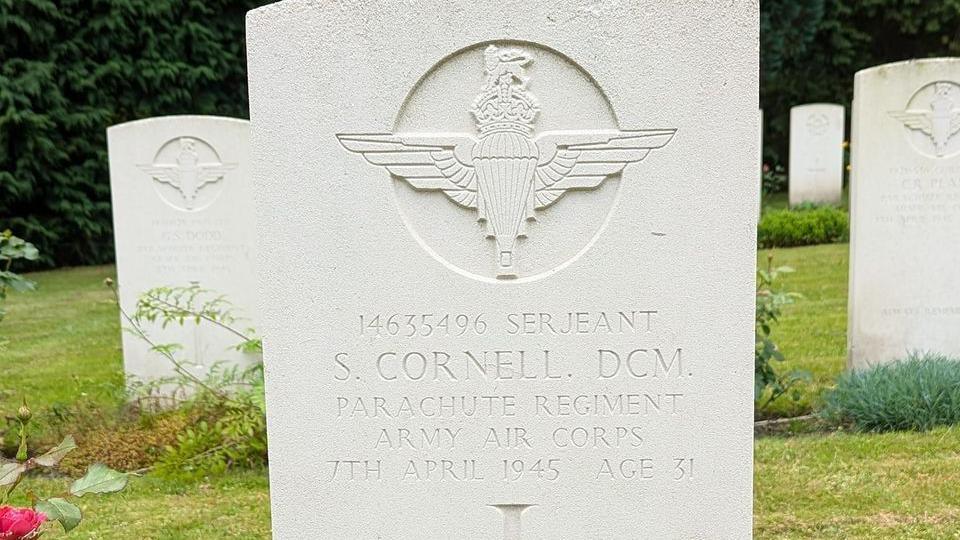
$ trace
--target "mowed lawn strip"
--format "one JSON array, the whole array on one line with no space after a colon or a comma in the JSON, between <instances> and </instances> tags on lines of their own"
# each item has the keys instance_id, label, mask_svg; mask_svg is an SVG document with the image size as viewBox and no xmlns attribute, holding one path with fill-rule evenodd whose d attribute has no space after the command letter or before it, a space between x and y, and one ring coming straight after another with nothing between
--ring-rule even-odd
<instances>
[{"instance_id":1,"label":"mowed lawn strip","mask_svg":"<svg viewBox=\"0 0 960 540\"><path fill-rule=\"evenodd\" d=\"M813 435L788 438L761 437L755 445L755 531L758 539L931 539L960 538L960 429L944 428L927 433L849 434Z\"/></svg>"},{"instance_id":2,"label":"mowed lawn strip","mask_svg":"<svg viewBox=\"0 0 960 540\"><path fill-rule=\"evenodd\" d=\"M0 351L0 414L15 411L23 396L27 397L32 405L49 406L74 403L81 394L103 402L116 399L115 391L123 386L123 375L119 317L112 293L103 283L104 279L115 275L114 266L98 266L65 269L31 274L30 278L38 283L38 290L27 293L13 293L8 298L6 318L0 322L0 339L9 341Z\"/></svg>"}]
</instances>

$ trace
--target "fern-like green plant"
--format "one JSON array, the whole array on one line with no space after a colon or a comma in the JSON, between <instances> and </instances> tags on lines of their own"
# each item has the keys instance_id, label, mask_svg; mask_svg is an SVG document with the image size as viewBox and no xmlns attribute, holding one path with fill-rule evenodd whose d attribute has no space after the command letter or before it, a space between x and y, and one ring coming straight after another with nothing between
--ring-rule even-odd
<instances>
[{"instance_id":1,"label":"fern-like green plant","mask_svg":"<svg viewBox=\"0 0 960 540\"><path fill-rule=\"evenodd\" d=\"M124 313L130 331L148 342L152 348L175 367L177 375L140 385L137 389L140 395L169 394L171 387L184 390L174 393L186 397L174 403L192 416L202 419L178 436L176 444L167 445L155 466L157 474L168 477L200 477L221 473L236 467L248 468L266 465L267 456L265 387L262 361L246 369L235 366L214 365L203 380L184 367L190 359L179 358L183 348L178 344L159 344L151 342L142 326L146 322L157 323L162 326L207 323L236 339L236 349L248 352L262 352L262 344L253 328L238 329L235 325L241 320L235 314L233 304L224 296L193 284L185 287L158 287L150 289L141 295L133 315ZM116 287L111 279L106 283L116 293Z\"/></svg>"}]
</instances>

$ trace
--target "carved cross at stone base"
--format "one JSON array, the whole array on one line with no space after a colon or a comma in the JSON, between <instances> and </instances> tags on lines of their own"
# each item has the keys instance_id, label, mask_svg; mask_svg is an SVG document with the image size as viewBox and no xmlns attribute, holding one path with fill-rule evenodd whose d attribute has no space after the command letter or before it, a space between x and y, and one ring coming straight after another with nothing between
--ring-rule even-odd
<instances>
[{"instance_id":1,"label":"carved cross at stone base","mask_svg":"<svg viewBox=\"0 0 960 540\"><path fill-rule=\"evenodd\" d=\"M501 512L504 518L504 533L503 540L522 540L521 533L521 517L524 511L531 507L537 505L529 504L495 504L490 506L495 508Z\"/></svg>"}]
</instances>

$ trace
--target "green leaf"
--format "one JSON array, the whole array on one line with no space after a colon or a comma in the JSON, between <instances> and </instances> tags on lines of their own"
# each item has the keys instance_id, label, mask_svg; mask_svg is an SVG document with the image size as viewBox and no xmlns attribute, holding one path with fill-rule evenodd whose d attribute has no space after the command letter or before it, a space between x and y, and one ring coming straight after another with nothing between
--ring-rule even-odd
<instances>
[{"instance_id":1,"label":"green leaf","mask_svg":"<svg viewBox=\"0 0 960 540\"><path fill-rule=\"evenodd\" d=\"M79 497L89 493L110 493L122 491L126 486L128 481L128 475L111 469L105 465L97 463L89 467L86 475L73 483L70 489L70 493Z\"/></svg>"},{"instance_id":2,"label":"green leaf","mask_svg":"<svg viewBox=\"0 0 960 540\"><path fill-rule=\"evenodd\" d=\"M79 507L61 498L52 498L48 500L38 502L35 506L35 510L44 514L50 520L60 522L66 532L70 531L79 525L82 519L82 513Z\"/></svg>"},{"instance_id":3,"label":"green leaf","mask_svg":"<svg viewBox=\"0 0 960 540\"><path fill-rule=\"evenodd\" d=\"M26 467L22 463L12 462L6 462L4 463L0 463L0 486L5 486L14 484L25 471Z\"/></svg>"},{"instance_id":4,"label":"green leaf","mask_svg":"<svg viewBox=\"0 0 960 540\"><path fill-rule=\"evenodd\" d=\"M0 285L8 286L15 291L20 292L28 292L36 289L36 283L25 278L15 273L8 271L0 271Z\"/></svg>"},{"instance_id":5,"label":"green leaf","mask_svg":"<svg viewBox=\"0 0 960 540\"><path fill-rule=\"evenodd\" d=\"M27 260L34 261L39 258L39 252L37 248L32 244L26 243L23 250L22 257Z\"/></svg>"},{"instance_id":6,"label":"green leaf","mask_svg":"<svg viewBox=\"0 0 960 540\"><path fill-rule=\"evenodd\" d=\"M72 435L67 435L61 443L56 447L51 449L42 455L35 458L33 462L45 467L55 467L63 458L67 454L78 447Z\"/></svg>"}]
</instances>

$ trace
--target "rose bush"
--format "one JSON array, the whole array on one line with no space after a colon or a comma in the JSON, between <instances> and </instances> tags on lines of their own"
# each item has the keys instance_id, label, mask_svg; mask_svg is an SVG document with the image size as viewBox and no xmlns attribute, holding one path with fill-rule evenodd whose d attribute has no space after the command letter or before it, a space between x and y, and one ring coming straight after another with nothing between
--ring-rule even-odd
<instances>
[{"instance_id":1,"label":"rose bush","mask_svg":"<svg viewBox=\"0 0 960 540\"><path fill-rule=\"evenodd\" d=\"M47 519L46 515L29 508L17 508L8 506L4 506L0 508L0 540L27 540L37 538L40 534L40 528Z\"/></svg>"},{"instance_id":2,"label":"rose bush","mask_svg":"<svg viewBox=\"0 0 960 540\"><path fill-rule=\"evenodd\" d=\"M77 448L74 438L69 435L57 446L42 454L31 457L27 444L29 424L33 414L24 402L17 413L20 443L15 460L7 460L0 457L0 540L16 540L35 539L42 534L40 527L47 521L58 521L66 533L77 527L83 519L81 509L67 498L81 498L85 495L115 493L124 490L128 481L128 474L115 471L100 463L91 464L84 476L74 481L67 491L58 496L42 498L31 492L27 494L33 505L33 509L16 508L5 505L24 477L31 471L37 469L56 469L66 455Z\"/></svg>"}]
</instances>

